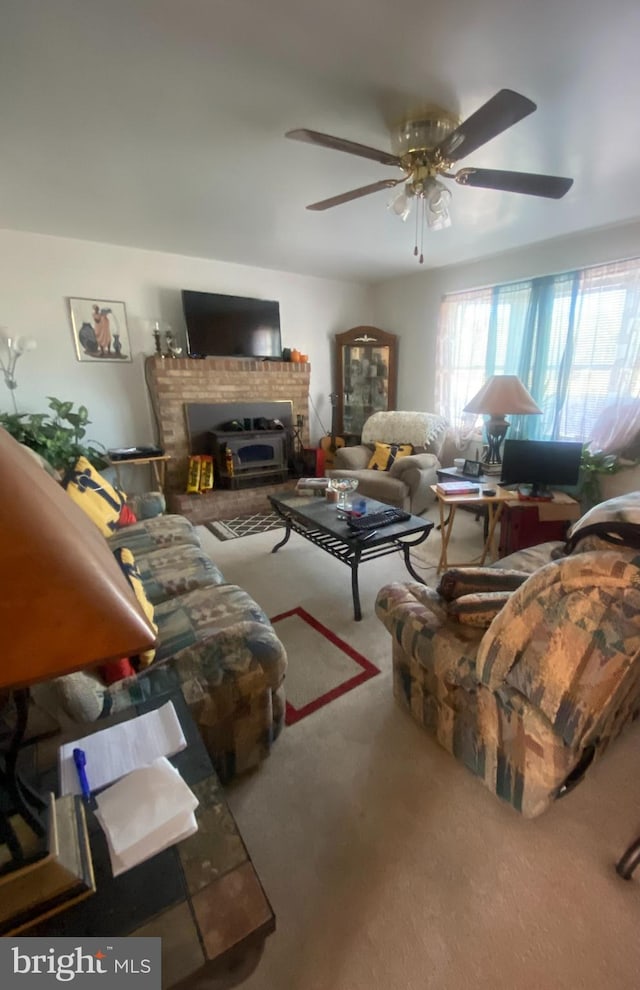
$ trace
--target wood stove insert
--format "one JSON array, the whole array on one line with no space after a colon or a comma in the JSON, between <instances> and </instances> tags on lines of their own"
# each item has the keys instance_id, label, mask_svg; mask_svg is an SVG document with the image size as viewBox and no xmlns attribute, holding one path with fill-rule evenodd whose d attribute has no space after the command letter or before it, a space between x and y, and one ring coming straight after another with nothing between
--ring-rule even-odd
<instances>
[{"instance_id":1,"label":"wood stove insert","mask_svg":"<svg viewBox=\"0 0 640 990\"><path fill-rule=\"evenodd\" d=\"M289 475L289 465L292 453L292 403L288 401L277 402L188 404L186 408L191 454L213 454L216 484L224 488L244 488L286 480ZM228 470L227 449L231 454L233 470Z\"/></svg>"},{"instance_id":2,"label":"wood stove insert","mask_svg":"<svg viewBox=\"0 0 640 990\"><path fill-rule=\"evenodd\" d=\"M229 488L236 488L276 481L285 481L288 476L288 440L285 430L238 431L228 432L210 431L211 445L210 451L214 458L216 476ZM229 469L226 452L230 450L233 474Z\"/></svg>"}]
</instances>

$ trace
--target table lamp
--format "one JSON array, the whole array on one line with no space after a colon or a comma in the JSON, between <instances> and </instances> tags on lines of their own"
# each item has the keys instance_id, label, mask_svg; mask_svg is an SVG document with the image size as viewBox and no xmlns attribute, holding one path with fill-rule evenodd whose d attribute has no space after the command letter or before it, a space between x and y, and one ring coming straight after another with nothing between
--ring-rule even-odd
<instances>
[{"instance_id":1,"label":"table lamp","mask_svg":"<svg viewBox=\"0 0 640 990\"><path fill-rule=\"evenodd\" d=\"M498 465L502 464L501 446L510 424L505 418L506 414L541 414L542 412L528 391L516 375L494 375L489 378L478 392L463 409L465 413L487 414L489 418L485 424L488 446L483 463L490 465Z\"/></svg>"},{"instance_id":2,"label":"table lamp","mask_svg":"<svg viewBox=\"0 0 640 990\"><path fill-rule=\"evenodd\" d=\"M11 819L20 818L39 836L46 834L46 802L23 778L17 768L18 752L26 729L29 685L111 660L138 654L154 645L156 637L102 534L87 516L41 466L33 454L0 428L0 557L4 579L0 605L0 627L4 631L0 657L0 700L8 710L13 701L15 717L12 734L0 753L0 842L8 847L14 868L25 864L25 854Z\"/></svg>"}]
</instances>

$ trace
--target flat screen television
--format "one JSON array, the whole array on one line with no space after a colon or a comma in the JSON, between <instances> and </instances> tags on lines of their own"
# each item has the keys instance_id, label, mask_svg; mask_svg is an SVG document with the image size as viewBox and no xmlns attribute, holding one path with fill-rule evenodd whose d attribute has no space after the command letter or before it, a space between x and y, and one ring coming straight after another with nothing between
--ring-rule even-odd
<instances>
[{"instance_id":1,"label":"flat screen television","mask_svg":"<svg viewBox=\"0 0 640 990\"><path fill-rule=\"evenodd\" d=\"M562 441L534 441L508 439L504 440L504 449L502 461L501 484L507 486L516 485L527 486L527 494L534 496L546 495L555 487L575 486L578 482L580 465L583 446L582 442Z\"/></svg>"},{"instance_id":2,"label":"flat screen television","mask_svg":"<svg viewBox=\"0 0 640 990\"><path fill-rule=\"evenodd\" d=\"M186 324L188 353L193 356L226 356L281 360L282 354L279 307L279 303L274 301L187 290L182 290L183 310Z\"/></svg>"}]
</instances>

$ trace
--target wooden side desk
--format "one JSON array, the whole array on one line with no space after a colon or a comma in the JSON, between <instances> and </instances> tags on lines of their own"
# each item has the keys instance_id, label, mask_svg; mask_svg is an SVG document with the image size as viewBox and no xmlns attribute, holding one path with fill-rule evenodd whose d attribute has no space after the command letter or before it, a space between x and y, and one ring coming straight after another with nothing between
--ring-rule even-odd
<instances>
[{"instance_id":1,"label":"wooden side desk","mask_svg":"<svg viewBox=\"0 0 640 990\"><path fill-rule=\"evenodd\" d=\"M159 491L164 492L166 473L166 465L171 456L168 455L158 455L154 456L122 459L113 460L108 459L109 466L114 468L119 488L123 488L119 468L124 465L150 465Z\"/></svg>"},{"instance_id":2,"label":"wooden side desk","mask_svg":"<svg viewBox=\"0 0 640 990\"><path fill-rule=\"evenodd\" d=\"M444 495L438 490L437 485L432 485L431 489L436 496L438 502L442 543L437 574L451 566L471 566L471 562L450 564L447 553L458 506L477 506L486 510L488 515L484 547L479 562L481 566L489 554L492 559L496 558L495 538L496 528L501 516L505 504L514 500L513 492L496 486L496 494L492 496L486 496L481 494L473 495Z\"/></svg>"},{"instance_id":3,"label":"wooden side desk","mask_svg":"<svg viewBox=\"0 0 640 990\"><path fill-rule=\"evenodd\" d=\"M502 558L519 550L545 542L565 540L567 530L571 523L579 519L582 513L581 505L573 496L561 491L554 491L552 500L520 499L516 491L512 493L512 498L503 506L500 517L498 557ZM462 480L474 480L465 476L457 468L446 468L437 470L438 482L444 482ZM489 518L487 509L480 503L465 504L461 501L458 506L476 512L476 517L483 515L485 519L485 539L488 532ZM496 478L485 474L475 481L484 487L496 487Z\"/></svg>"}]
</instances>

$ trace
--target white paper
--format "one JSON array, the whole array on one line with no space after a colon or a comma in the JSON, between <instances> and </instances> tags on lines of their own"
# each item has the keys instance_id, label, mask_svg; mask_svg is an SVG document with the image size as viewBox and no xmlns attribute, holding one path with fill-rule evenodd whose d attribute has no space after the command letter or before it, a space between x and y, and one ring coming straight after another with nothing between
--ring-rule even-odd
<instances>
[{"instance_id":1,"label":"white paper","mask_svg":"<svg viewBox=\"0 0 640 990\"><path fill-rule=\"evenodd\" d=\"M73 758L73 748L81 748L86 756L86 774L91 792L96 791L141 767L147 766L160 757L172 755L186 748L186 741L172 702L169 701L159 709L101 730L82 738L63 745L59 750L59 775L61 795L82 793L78 775Z\"/></svg>"},{"instance_id":2,"label":"white paper","mask_svg":"<svg viewBox=\"0 0 640 990\"><path fill-rule=\"evenodd\" d=\"M171 827L167 826L162 835L158 833L148 837L145 841L138 844L119 856L112 849L107 838L113 875L117 876L141 862L146 860L193 834L199 829L194 813L178 816L171 822Z\"/></svg>"},{"instance_id":3,"label":"white paper","mask_svg":"<svg viewBox=\"0 0 640 990\"><path fill-rule=\"evenodd\" d=\"M165 758L160 758L151 765L134 771L114 784L97 797L96 816L106 836L114 876L147 859L197 830L197 823L193 813L198 804L198 800L177 771Z\"/></svg>"},{"instance_id":4,"label":"white paper","mask_svg":"<svg viewBox=\"0 0 640 990\"><path fill-rule=\"evenodd\" d=\"M164 758L160 758L150 766L138 769L127 775L97 796L96 801L97 807L96 816L109 836L114 851L119 854L144 839L152 832L161 827L181 813L194 811L198 804L196 797L174 767Z\"/></svg>"}]
</instances>

